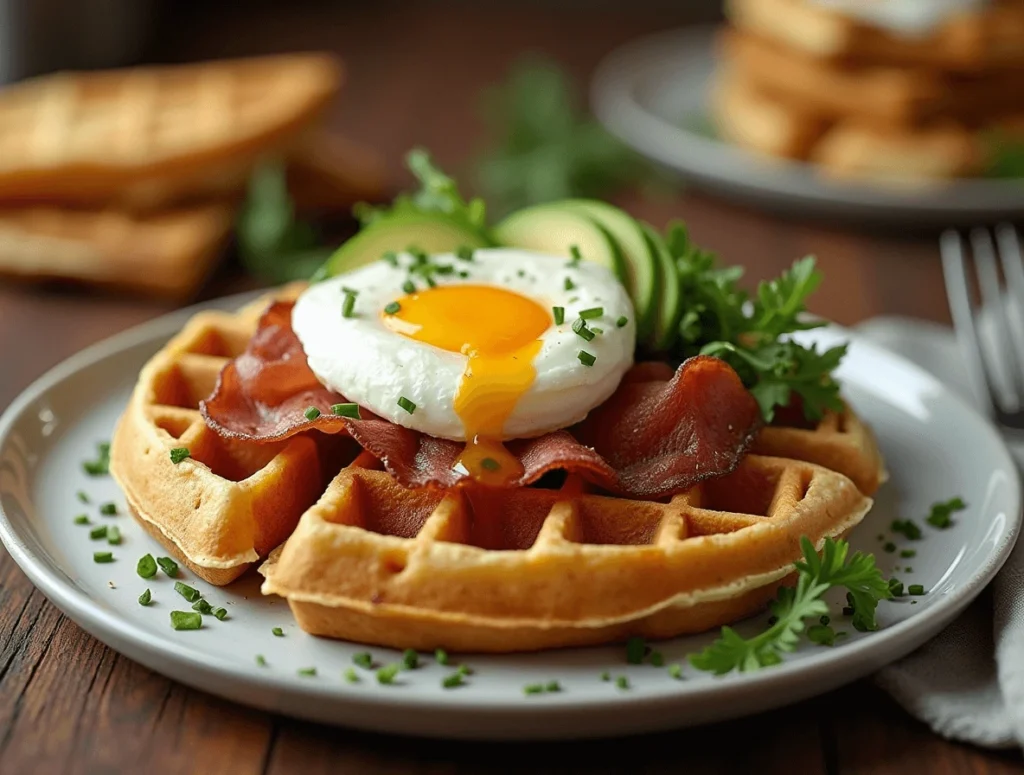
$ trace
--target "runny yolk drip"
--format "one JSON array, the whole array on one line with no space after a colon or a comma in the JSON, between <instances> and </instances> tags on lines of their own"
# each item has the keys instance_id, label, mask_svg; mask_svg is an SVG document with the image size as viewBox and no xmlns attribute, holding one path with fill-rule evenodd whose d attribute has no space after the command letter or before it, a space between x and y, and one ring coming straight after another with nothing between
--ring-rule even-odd
<instances>
[{"instance_id":1,"label":"runny yolk drip","mask_svg":"<svg viewBox=\"0 0 1024 775\"><path fill-rule=\"evenodd\" d=\"M521 464L501 443L504 427L519 399L531 386L535 377L533 362L541 347L540 337L553 322L550 313L530 298L500 288L482 285L453 285L427 289L398 299L400 309L393 314L383 314L383 323L395 332L449 351L468 355L468 362L454 397L454 409L464 426L467 445L455 466L462 466L471 477L484 484L499 485L515 480L524 473Z\"/></svg>"}]
</instances>

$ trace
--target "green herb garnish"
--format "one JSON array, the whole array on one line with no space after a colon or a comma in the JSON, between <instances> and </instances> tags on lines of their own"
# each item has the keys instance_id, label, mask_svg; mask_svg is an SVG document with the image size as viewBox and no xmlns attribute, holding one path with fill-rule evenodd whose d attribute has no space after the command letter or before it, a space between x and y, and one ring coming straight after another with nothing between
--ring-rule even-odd
<instances>
[{"instance_id":1,"label":"green herb garnish","mask_svg":"<svg viewBox=\"0 0 1024 775\"><path fill-rule=\"evenodd\" d=\"M98 552L94 552L93 557L95 563L109 563L115 561L112 553L108 551L100 551Z\"/></svg>"},{"instance_id":2,"label":"green herb garnish","mask_svg":"<svg viewBox=\"0 0 1024 775\"><path fill-rule=\"evenodd\" d=\"M148 606L151 602L152 599L151 590L147 588L138 598L138 603L143 606Z\"/></svg>"},{"instance_id":3,"label":"green herb garnish","mask_svg":"<svg viewBox=\"0 0 1024 775\"><path fill-rule=\"evenodd\" d=\"M438 664L443 665L448 665L449 661L449 657L446 651L440 648L435 651L435 660Z\"/></svg>"},{"instance_id":4,"label":"green herb garnish","mask_svg":"<svg viewBox=\"0 0 1024 775\"><path fill-rule=\"evenodd\" d=\"M111 525L107 531L106 538L109 544L114 545L119 545L122 540L121 534L119 528L115 525Z\"/></svg>"},{"instance_id":5,"label":"green herb garnish","mask_svg":"<svg viewBox=\"0 0 1024 775\"><path fill-rule=\"evenodd\" d=\"M183 447L178 447L170 450L170 458L173 464L177 465L187 458L191 457L190 449Z\"/></svg>"},{"instance_id":6,"label":"green herb garnish","mask_svg":"<svg viewBox=\"0 0 1024 775\"><path fill-rule=\"evenodd\" d=\"M413 670L419 668L419 654L413 649L406 649L403 653L403 667L408 670Z\"/></svg>"},{"instance_id":7,"label":"green herb garnish","mask_svg":"<svg viewBox=\"0 0 1024 775\"><path fill-rule=\"evenodd\" d=\"M552 308L554 321L556 325L562 325L564 322L564 307L556 306Z\"/></svg>"},{"instance_id":8,"label":"green herb garnish","mask_svg":"<svg viewBox=\"0 0 1024 775\"><path fill-rule=\"evenodd\" d=\"M265 667L267 665L267 661L265 657L261 654L257 654L255 657L256 664L261 667Z\"/></svg>"},{"instance_id":9,"label":"green herb garnish","mask_svg":"<svg viewBox=\"0 0 1024 775\"><path fill-rule=\"evenodd\" d=\"M75 517L73 521L77 525L87 525L90 523L87 515L83 514Z\"/></svg>"},{"instance_id":10,"label":"green herb garnish","mask_svg":"<svg viewBox=\"0 0 1024 775\"><path fill-rule=\"evenodd\" d=\"M342 316L345 318L351 318L354 314L354 307L356 299L356 295L352 293L346 293L344 297L342 308Z\"/></svg>"},{"instance_id":11,"label":"green herb garnish","mask_svg":"<svg viewBox=\"0 0 1024 775\"><path fill-rule=\"evenodd\" d=\"M77 499L84 504L89 504L90 502L89 496L83 491L79 490L76 494Z\"/></svg>"},{"instance_id":12,"label":"green herb garnish","mask_svg":"<svg viewBox=\"0 0 1024 775\"><path fill-rule=\"evenodd\" d=\"M748 671L779 663L783 653L794 650L805 627L805 620L827 614L829 608L821 597L832 587L844 587L853 603L854 625L869 630L877 629L875 614L878 601L892 597L888 585L871 556L857 552L847 559L849 547L845 541L826 538L820 557L807 537L800 539L805 560L793 563L799 573L796 587L781 586L770 608L778 621L766 630L750 639L744 639L731 627L723 627L719 639L699 653L690 657L691 664L701 670L722 674L735 670Z\"/></svg>"},{"instance_id":13,"label":"green herb garnish","mask_svg":"<svg viewBox=\"0 0 1024 775\"><path fill-rule=\"evenodd\" d=\"M356 653L352 658L354 664L367 670L372 669L373 663L371 654L367 652Z\"/></svg>"},{"instance_id":14,"label":"green herb garnish","mask_svg":"<svg viewBox=\"0 0 1024 775\"><path fill-rule=\"evenodd\" d=\"M385 685L393 684L395 678L401 670L402 666L399 662L382 667L377 671L376 676L378 683Z\"/></svg>"},{"instance_id":15,"label":"green herb garnish","mask_svg":"<svg viewBox=\"0 0 1024 775\"><path fill-rule=\"evenodd\" d=\"M571 258L569 264L569 266L573 268L577 267L582 260L582 255L579 246L576 244L570 244L570 254Z\"/></svg>"},{"instance_id":16,"label":"green herb garnish","mask_svg":"<svg viewBox=\"0 0 1024 775\"><path fill-rule=\"evenodd\" d=\"M182 611L170 611L170 619L172 628L176 630L199 630L202 626L202 617L199 613Z\"/></svg>"},{"instance_id":17,"label":"green herb garnish","mask_svg":"<svg viewBox=\"0 0 1024 775\"><path fill-rule=\"evenodd\" d=\"M897 547L893 542L888 542L883 546L883 550L887 553L891 553L895 552Z\"/></svg>"},{"instance_id":18,"label":"green herb garnish","mask_svg":"<svg viewBox=\"0 0 1024 775\"><path fill-rule=\"evenodd\" d=\"M563 287L565 291L570 291L575 289L576 287L575 283L568 276L564 280Z\"/></svg>"},{"instance_id":19,"label":"green herb garnish","mask_svg":"<svg viewBox=\"0 0 1024 775\"><path fill-rule=\"evenodd\" d=\"M474 257L474 252L473 248L463 245L456 250L456 256L461 260L468 262L472 262Z\"/></svg>"},{"instance_id":20,"label":"green herb garnish","mask_svg":"<svg viewBox=\"0 0 1024 775\"><path fill-rule=\"evenodd\" d=\"M582 350L578 352L578 358L581 363L585 366L589 367L593 366L596 361L596 356L586 351Z\"/></svg>"},{"instance_id":21,"label":"green herb garnish","mask_svg":"<svg viewBox=\"0 0 1024 775\"><path fill-rule=\"evenodd\" d=\"M211 615L213 610L211 605L205 599L200 597L193 603L192 608L201 614L206 615Z\"/></svg>"},{"instance_id":22,"label":"green herb garnish","mask_svg":"<svg viewBox=\"0 0 1024 775\"><path fill-rule=\"evenodd\" d=\"M657 651L653 651L650 655L649 660L651 665L657 667L664 667L664 657L661 652Z\"/></svg>"},{"instance_id":23,"label":"green herb garnish","mask_svg":"<svg viewBox=\"0 0 1024 775\"><path fill-rule=\"evenodd\" d=\"M920 596L925 594L925 590L923 585L919 584L913 584L908 587L908 593L913 596Z\"/></svg>"},{"instance_id":24,"label":"green herb garnish","mask_svg":"<svg viewBox=\"0 0 1024 775\"><path fill-rule=\"evenodd\" d=\"M931 507L930 513L926 519L927 524L938 529L946 529L952 525L952 513L966 508L966 503L959 497L955 497L947 501L934 503Z\"/></svg>"},{"instance_id":25,"label":"green herb garnish","mask_svg":"<svg viewBox=\"0 0 1024 775\"><path fill-rule=\"evenodd\" d=\"M592 319L601 317L604 313L603 307L595 307L582 310L578 313L579 317L584 320Z\"/></svg>"},{"instance_id":26,"label":"green herb garnish","mask_svg":"<svg viewBox=\"0 0 1024 775\"><path fill-rule=\"evenodd\" d=\"M904 520L894 520L891 524L891 528L892 532L901 534L909 540L919 540L922 536L922 532L919 526L910 519Z\"/></svg>"},{"instance_id":27,"label":"green herb garnish","mask_svg":"<svg viewBox=\"0 0 1024 775\"><path fill-rule=\"evenodd\" d=\"M416 286L411 280L407 280L403 283L402 288L403 292L407 294L413 294L416 290Z\"/></svg>"},{"instance_id":28,"label":"green herb garnish","mask_svg":"<svg viewBox=\"0 0 1024 775\"><path fill-rule=\"evenodd\" d=\"M278 626L279 627L273 627L271 631L274 636L279 637L283 637L284 633L282 628Z\"/></svg>"},{"instance_id":29,"label":"green herb garnish","mask_svg":"<svg viewBox=\"0 0 1024 775\"><path fill-rule=\"evenodd\" d=\"M222 607L217 607L212 610L212 615L220 621L224 621L228 616L228 612L226 608Z\"/></svg>"},{"instance_id":30,"label":"green herb garnish","mask_svg":"<svg viewBox=\"0 0 1024 775\"><path fill-rule=\"evenodd\" d=\"M201 593L195 588L188 585L179 581L174 583L174 590L190 603L194 603L201 598Z\"/></svg>"},{"instance_id":31,"label":"green herb garnish","mask_svg":"<svg viewBox=\"0 0 1024 775\"><path fill-rule=\"evenodd\" d=\"M916 550L910 549L905 549L900 552L900 557L905 559L908 558L912 558L916 556Z\"/></svg>"},{"instance_id":32,"label":"green herb garnish","mask_svg":"<svg viewBox=\"0 0 1024 775\"><path fill-rule=\"evenodd\" d=\"M827 625L819 624L810 626L807 630L807 637L811 642L819 645L832 647L835 644L836 634L833 628Z\"/></svg>"},{"instance_id":33,"label":"green herb garnish","mask_svg":"<svg viewBox=\"0 0 1024 775\"><path fill-rule=\"evenodd\" d=\"M84 461L82 465L84 470L89 476L96 476L105 475L109 473L110 454L110 443L106 442L97 443L97 457L91 461Z\"/></svg>"},{"instance_id":34,"label":"green herb garnish","mask_svg":"<svg viewBox=\"0 0 1024 775\"><path fill-rule=\"evenodd\" d=\"M639 637L632 637L627 640L626 647L626 661L630 664L641 664L646 653L646 643L644 639Z\"/></svg>"},{"instance_id":35,"label":"green herb garnish","mask_svg":"<svg viewBox=\"0 0 1024 775\"><path fill-rule=\"evenodd\" d=\"M582 318L577 318L572 325L572 331L586 341L592 341L596 335L587 327L586 321Z\"/></svg>"},{"instance_id":36,"label":"green herb garnish","mask_svg":"<svg viewBox=\"0 0 1024 775\"><path fill-rule=\"evenodd\" d=\"M609 671L604 671L601 675L601 680L605 682L607 682L611 680L611 676Z\"/></svg>"},{"instance_id":37,"label":"green herb garnish","mask_svg":"<svg viewBox=\"0 0 1024 775\"><path fill-rule=\"evenodd\" d=\"M387 304L384 308L384 313L391 315L395 314L400 311L401 305L396 300Z\"/></svg>"},{"instance_id":38,"label":"green herb garnish","mask_svg":"<svg viewBox=\"0 0 1024 775\"><path fill-rule=\"evenodd\" d=\"M616 321L616 327L620 328L625 327L628 323L628 318L625 316L620 316Z\"/></svg>"},{"instance_id":39,"label":"green herb garnish","mask_svg":"<svg viewBox=\"0 0 1024 775\"><path fill-rule=\"evenodd\" d=\"M179 571L178 564L172 559L168 557L157 557L156 562L166 575L173 578L177 576ZM140 566L142 561L140 559Z\"/></svg>"},{"instance_id":40,"label":"green herb garnish","mask_svg":"<svg viewBox=\"0 0 1024 775\"><path fill-rule=\"evenodd\" d=\"M618 688L625 690L630 688L628 677L624 675L620 675L616 680L616 684Z\"/></svg>"},{"instance_id":41,"label":"green herb garnish","mask_svg":"<svg viewBox=\"0 0 1024 775\"><path fill-rule=\"evenodd\" d=\"M308 677L314 676L318 673L315 667L307 667L305 668L301 668L296 671L299 676Z\"/></svg>"},{"instance_id":42,"label":"green herb garnish","mask_svg":"<svg viewBox=\"0 0 1024 775\"><path fill-rule=\"evenodd\" d=\"M308 421L313 421L320 417L321 411L317 407L313 406L308 406L304 412L304 415Z\"/></svg>"},{"instance_id":43,"label":"green herb garnish","mask_svg":"<svg viewBox=\"0 0 1024 775\"><path fill-rule=\"evenodd\" d=\"M904 584L894 577L889 579L888 584L890 592L892 597L896 598L904 596Z\"/></svg>"},{"instance_id":44,"label":"green herb garnish","mask_svg":"<svg viewBox=\"0 0 1024 775\"><path fill-rule=\"evenodd\" d=\"M494 459L489 457L485 457L481 462L481 466L488 471L496 471L501 468L500 464Z\"/></svg>"},{"instance_id":45,"label":"green herb garnish","mask_svg":"<svg viewBox=\"0 0 1024 775\"><path fill-rule=\"evenodd\" d=\"M523 690L524 694L529 695L534 695L543 693L545 689L543 684L529 684L525 686L524 685Z\"/></svg>"},{"instance_id":46,"label":"green herb garnish","mask_svg":"<svg viewBox=\"0 0 1024 775\"><path fill-rule=\"evenodd\" d=\"M461 672L456 672L447 676L442 680L441 684L443 688L447 689L459 687L465 684L464 676Z\"/></svg>"},{"instance_id":47,"label":"green herb garnish","mask_svg":"<svg viewBox=\"0 0 1024 775\"><path fill-rule=\"evenodd\" d=\"M343 676L347 683L357 683L361 680L354 669L350 667L344 671Z\"/></svg>"},{"instance_id":48,"label":"green herb garnish","mask_svg":"<svg viewBox=\"0 0 1024 775\"><path fill-rule=\"evenodd\" d=\"M103 503L99 508L99 510L102 515L108 516L112 516L117 514L117 507L115 503L111 502Z\"/></svg>"},{"instance_id":49,"label":"green herb garnish","mask_svg":"<svg viewBox=\"0 0 1024 775\"><path fill-rule=\"evenodd\" d=\"M674 679L679 680L683 679L682 670L682 665L678 663L675 663L668 666L668 670L667 671L669 676Z\"/></svg>"},{"instance_id":50,"label":"green herb garnish","mask_svg":"<svg viewBox=\"0 0 1024 775\"><path fill-rule=\"evenodd\" d=\"M416 408L416 404L407 398L401 395L397 402L398 406L410 414L413 414Z\"/></svg>"},{"instance_id":51,"label":"green herb garnish","mask_svg":"<svg viewBox=\"0 0 1024 775\"><path fill-rule=\"evenodd\" d=\"M339 403L331 406L332 413L337 416L345 417L355 419L361 419L360 411L358 405L354 403Z\"/></svg>"}]
</instances>

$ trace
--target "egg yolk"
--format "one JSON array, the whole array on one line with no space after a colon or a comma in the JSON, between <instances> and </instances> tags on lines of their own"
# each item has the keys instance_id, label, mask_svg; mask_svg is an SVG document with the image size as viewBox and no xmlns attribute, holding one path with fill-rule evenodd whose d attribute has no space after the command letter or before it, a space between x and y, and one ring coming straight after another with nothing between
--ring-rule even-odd
<instances>
[{"instance_id":1,"label":"egg yolk","mask_svg":"<svg viewBox=\"0 0 1024 775\"><path fill-rule=\"evenodd\" d=\"M465 354L469 358L454 399L454 410L462 422L467 440L466 448L456 464L481 483L498 485L515 480L524 473L521 464L501 443L504 427L519 399L531 386L535 377L533 362L541 347L540 337L553 322L550 312L529 298L497 287L482 285L454 285L431 288L398 298L399 310L391 314L383 313L383 323L395 332L449 351Z\"/></svg>"}]
</instances>

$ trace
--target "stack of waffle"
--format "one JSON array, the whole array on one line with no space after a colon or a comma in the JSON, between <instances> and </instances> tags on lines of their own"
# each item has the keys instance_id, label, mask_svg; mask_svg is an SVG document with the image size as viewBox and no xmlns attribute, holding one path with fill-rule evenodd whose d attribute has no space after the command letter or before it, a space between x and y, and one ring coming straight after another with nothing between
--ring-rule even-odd
<instances>
[{"instance_id":1,"label":"stack of waffle","mask_svg":"<svg viewBox=\"0 0 1024 775\"><path fill-rule=\"evenodd\" d=\"M988 174L1003 144L1024 140L1024 2L1009 0L725 0L728 24L721 32L712 109L717 130L727 141L769 156L808 161L829 178L913 185Z\"/></svg>"},{"instance_id":2,"label":"stack of waffle","mask_svg":"<svg viewBox=\"0 0 1024 775\"><path fill-rule=\"evenodd\" d=\"M191 297L211 272L226 247L251 173L264 159L286 159L290 190L303 208L349 208L353 202L378 196L383 187L381 164L372 154L324 131L321 118L343 83L343 68L334 57L318 54L297 54L85 73L59 73L27 80L0 90L0 275L8 278L72 281L178 301Z\"/></svg>"}]
</instances>

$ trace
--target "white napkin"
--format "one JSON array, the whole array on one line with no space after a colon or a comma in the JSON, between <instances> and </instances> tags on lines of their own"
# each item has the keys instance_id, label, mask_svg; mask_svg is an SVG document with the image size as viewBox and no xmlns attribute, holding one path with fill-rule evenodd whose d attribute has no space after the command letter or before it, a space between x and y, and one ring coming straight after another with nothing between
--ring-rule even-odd
<instances>
[{"instance_id":1,"label":"white napkin","mask_svg":"<svg viewBox=\"0 0 1024 775\"><path fill-rule=\"evenodd\" d=\"M986 747L1006 749L1024 747L1024 594L1024 545L1020 541L989 588L956 620L932 640L902 660L882 669L873 679L905 709L944 737ZM901 317L878 317L854 328L862 334L922 366L975 405L979 405L954 334L950 328ZM1008 440L1008 447L1020 466L1024 466L1024 442Z\"/></svg>"}]
</instances>

